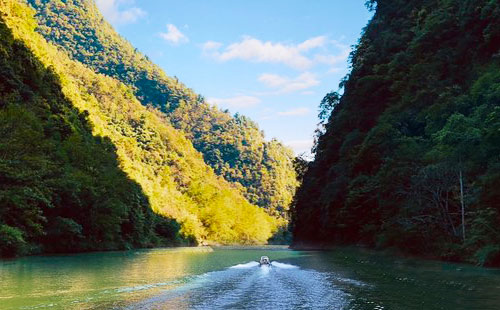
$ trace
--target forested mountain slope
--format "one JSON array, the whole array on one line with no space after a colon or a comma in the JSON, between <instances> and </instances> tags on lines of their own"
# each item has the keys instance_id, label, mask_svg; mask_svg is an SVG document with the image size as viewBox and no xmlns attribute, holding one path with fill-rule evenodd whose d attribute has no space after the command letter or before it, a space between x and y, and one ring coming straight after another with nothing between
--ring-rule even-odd
<instances>
[{"instance_id":1,"label":"forested mountain slope","mask_svg":"<svg viewBox=\"0 0 500 310\"><path fill-rule=\"evenodd\" d=\"M344 94L339 97L333 92L325 98L324 112L333 109L323 134L319 137L315 161L311 164L296 198L294 221L295 246L343 244L361 244L380 247L395 247L416 254L455 260L466 260L484 264L500 264L500 7L497 0L431 0L417 1L395 0L375 0L366 2L375 12L352 55L352 71L343 82Z\"/></svg>"},{"instance_id":2,"label":"forested mountain slope","mask_svg":"<svg viewBox=\"0 0 500 310\"><path fill-rule=\"evenodd\" d=\"M267 209L269 213L278 216L284 216L294 194L297 184L293 167L293 153L276 140L266 142L262 133L254 122L245 117L237 115L233 116L206 103L203 97L198 95L174 78L169 77L158 67L115 32L111 25L104 20L93 0L27 0L37 11L36 17L39 24L37 30L49 41L65 49L70 56L98 72L111 76L134 88L134 93L143 105L151 105L162 111L174 127L183 131L192 142L195 148L202 153L205 161L220 175L230 182L239 182L246 197L253 203Z\"/></svg>"},{"instance_id":3,"label":"forested mountain slope","mask_svg":"<svg viewBox=\"0 0 500 310\"><path fill-rule=\"evenodd\" d=\"M10 241L26 237L35 244L53 235L69 234L62 240L70 244L62 250L106 249L148 245L156 232L176 239L176 229L182 238L199 242L206 241L220 243L262 243L270 237L276 226L276 220L244 198L237 187L218 176L204 162L202 156L182 134L162 119L163 114L146 108L136 99L131 89L113 78L94 72L48 43L36 31L35 12L20 0L0 0L0 14L6 26L2 26L2 88L2 133L0 145L2 175L1 180L0 239L11 238L0 245L9 247ZM150 225L155 218L150 210L176 220L180 227L172 220L162 220L160 225Z\"/></svg>"},{"instance_id":4,"label":"forested mountain slope","mask_svg":"<svg viewBox=\"0 0 500 310\"><path fill-rule=\"evenodd\" d=\"M132 246L150 246L160 244L154 229L161 219L153 214L148 200L137 183L131 180L119 169L115 146L105 137L93 137L87 115L78 111L64 95L57 75L38 60L20 40L14 39L2 19L0 23L0 239L0 256L8 256L45 251L73 251L126 248ZM171 235L175 238L175 228Z\"/></svg>"}]
</instances>

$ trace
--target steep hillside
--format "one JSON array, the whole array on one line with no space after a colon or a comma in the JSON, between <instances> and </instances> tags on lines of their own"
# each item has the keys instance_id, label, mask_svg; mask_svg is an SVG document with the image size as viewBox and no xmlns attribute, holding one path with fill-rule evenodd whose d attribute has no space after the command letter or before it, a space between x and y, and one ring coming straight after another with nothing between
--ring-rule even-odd
<instances>
[{"instance_id":1,"label":"steep hillside","mask_svg":"<svg viewBox=\"0 0 500 310\"><path fill-rule=\"evenodd\" d=\"M151 105L161 110L175 128L183 130L192 142L195 148L203 154L205 162L228 181L242 183L245 195L251 202L267 209L270 214L284 216L294 194L297 184L293 167L293 153L277 141L266 142L261 132L255 123L244 117L237 115L233 116L206 103L203 97L193 92L176 79L169 77L157 66L151 62L128 42L116 33L112 27L105 21L92 0L71 0L65 1L27 0L37 11L36 17L40 25L37 29L47 40L65 49L70 56L98 72L111 76L133 87L135 94L143 105Z\"/></svg>"},{"instance_id":2,"label":"steep hillside","mask_svg":"<svg viewBox=\"0 0 500 310\"><path fill-rule=\"evenodd\" d=\"M176 219L181 225L180 234L184 237L198 242L205 241L223 243L258 243L265 242L275 229L276 221L259 208L249 203L235 186L216 176L212 169L205 164L201 155L183 135L162 119L163 114L146 108L136 99L131 89L113 78L98 74L68 57L66 53L47 43L42 36L34 32L36 21L33 16L35 12L21 1L13 0L0 0L0 11L7 26L12 30L14 37L24 43L45 68L50 68L60 83L64 98L80 111L88 116L94 135L111 142L116 148L119 167L133 180L138 183L148 198L152 209L157 213ZM101 177L105 180L112 174L102 172L86 182L98 182ZM73 152L71 157L85 162L76 149L69 146ZM112 197L126 194L114 193L111 186L104 195ZM88 148L90 158L99 158L100 153ZM87 167L94 173L98 173L100 167ZM81 203L85 209L87 201L82 198ZM25 83L34 83L28 78ZM97 224L102 219L97 216ZM46 100L52 100L49 95Z\"/></svg>"},{"instance_id":3,"label":"steep hillside","mask_svg":"<svg viewBox=\"0 0 500 310\"><path fill-rule=\"evenodd\" d=\"M0 223L0 256L13 256L27 253L94 250L152 246L163 244L155 231L164 232L163 237L170 238L170 244L175 244L176 225L153 214L147 197L137 183L131 180L120 170L115 148L108 138L93 136L86 113L79 112L63 94L58 76L51 69L44 66L21 41L14 38L4 22L0 19Z\"/></svg>"},{"instance_id":4,"label":"steep hillside","mask_svg":"<svg viewBox=\"0 0 500 310\"><path fill-rule=\"evenodd\" d=\"M294 220L295 245L360 244L382 247L396 247L415 254L427 255L453 260L467 260L485 264L500 264L500 20L500 7L497 0L402 1L379 0L366 3L376 11L352 55L352 71L342 84L344 91L343 97L333 93L324 98L323 112L333 111L318 142L315 161L311 164L296 198Z\"/></svg>"}]
</instances>

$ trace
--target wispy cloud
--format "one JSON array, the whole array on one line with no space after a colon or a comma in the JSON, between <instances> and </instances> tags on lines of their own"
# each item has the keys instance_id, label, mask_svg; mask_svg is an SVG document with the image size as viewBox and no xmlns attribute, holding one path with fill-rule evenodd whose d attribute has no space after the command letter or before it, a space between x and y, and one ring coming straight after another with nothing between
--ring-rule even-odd
<instances>
[{"instance_id":1,"label":"wispy cloud","mask_svg":"<svg viewBox=\"0 0 500 310\"><path fill-rule=\"evenodd\" d=\"M206 41L202 46L203 51L206 52L215 50L219 49L222 45L222 43L214 41Z\"/></svg>"},{"instance_id":2,"label":"wispy cloud","mask_svg":"<svg viewBox=\"0 0 500 310\"><path fill-rule=\"evenodd\" d=\"M303 70L309 68L312 64L312 60L303 54L305 52L323 45L326 41L326 37L316 37L305 41L297 45L289 44L277 43L269 41L264 41L248 36L244 36L240 42L230 44L222 51L217 50L220 46L213 50L211 55L215 58L221 61L226 61L234 59L238 59L261 63L281 63L296 69Z\"/></svg>"},{"instance_id":3,"label":"wispy cloud","mask_svg":"<svg viewBox=\"0 0 500 310\"><path fill-rule=\"evenodd\" d=\"M208 98L207 101L220 107L229 108L247 108L252 107L258 105L261 101L258 97L242 95L238 96L237 96L226 98Z\"/></svg>"},{"instance_id":4,"label":"wispy cloud","mask_svg":"<svg viewBox=\"0 0 500 310\"><path fill-rule=\"evenodd\" d=\"M280 116L301 116L306 115L310 113L310 109L309 108L301 107L303 108L299 108L291 109L286 111L278 112L277 114Z\"/></svg>"},{"instance_id":5,"label":"wispy cloud","mask_svg":"<svg viewBox=\"0 0 500 310\"><path fill-rule=\"evenodd\" d=\"M330 40L325 36L321 36L313 37L297 44L287 44L279 42L265 41L249 36L243 36L242 40L238 42L230 44L223 48L223 44L219 42L209 41L202 45L203 52L208 55L222 62L237 59L258 63L280 63L297 70L304 71L317 64L325 64L333 66L346 60L349 55L350 51L349 47L334 40ZM336 54L332 52L332 48L337 50Z\"/></svg>"},{"instance_id":6,"label":"wispy cloud","mask_svg":"<svg viewBox=\"0 0 500 310\"><path fill-rule=\"evenodd\" d=\"M319 37L314 37L305 41L301 43L297 46L300 51L307 51L311 49L324 46L327 42L327 37L325 36L317 36Z\"/></svg>"},{"instance_id":7,"label":"wispy cloud","mask_svg":"<svg viewBox=\"0 0 500 310\"><path fill-rule=\"evenodd\" d=\"M176 45L189 42L189 40L175 25L171 24L167 24L167 32L165 33L160 33L160 37L172 44Z\"/></svg>"},{"instance_id":8,"label":"wispy cloud","mask_svg":"<svg viewBox=\"0 0 500 310\"><path fill-rule=\"evenodd\" d=\"M130 6L134 4L134 0L96 0L96 3L99 9L106 19L111 23L115 25L119 25L133 23L145 16L146 16L146 12L140 8L133 6L125 9L121 8L126 5Z\"/></svg>"},{"instance_id":9,"label":"wispy cloud","mask_svg":"<svg viewBox=\"0 0 500 310\"><path fill-rule=\"evenodd\" d=\"M320 55L322 54L315 55L314 60L318 63L322 63L330 65L335 65L346 60L349 55L349 51L345 51L340 54L336 55L330 55L332 54L324 55Z\"/></svg>"},{"instance_id":10,"label":"wispy cloud","mask_svg":"<svg viewBox=\"0 0 500 310\"><path fill-rule=\"evenodd\" d=\"M343 63L347 60L351 51L350 47L344 44L339 43L339 42L334 40L330 42L339 52L336 54L316 54L314 57L314 62L324 64L331 66L329 73L334 73L339 71L339 67L336 67L338 64Z\"/></svg>"},{"instance_id":11,"label":"wispy cloud","mask_svg":"<svg viewBox=\"0 0 500 310\"><path fill-rule=\"evenodd\" d=\"M269 87L275 89L277 93L288 93L306 89L317 85L320 83L315 74L309 72L305 72L294 78L290 78L290 77L267 73L261 74L258 78L259 81Z\"/></svg>"}]
</instances>

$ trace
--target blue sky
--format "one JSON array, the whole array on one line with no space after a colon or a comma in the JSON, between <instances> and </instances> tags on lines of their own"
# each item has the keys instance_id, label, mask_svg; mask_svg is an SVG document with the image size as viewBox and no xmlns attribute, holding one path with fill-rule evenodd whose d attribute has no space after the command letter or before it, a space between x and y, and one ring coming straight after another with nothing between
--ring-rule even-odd
<instances>
[{"instance_id":1,"label":"blue sky","mask_svg":"<svg viewBox=\"0 0 500 310\"><path fill-rule=\"evenodd\" d=\"M252 1L204 0L173 1L167 0L95 0L106 18L118 32L165 70L168 75L175 77L219 107L243 114L253 119L265 133L267 139L276 138L293 148L296 153L307 152L311 146L317 122L317 106L326 93L337 89L340 80L348 71L347 57L353 44L357 42L362 29L371 17L371 13L364 7L365 0L256 0Z\"/></svg>"}]
</instances>

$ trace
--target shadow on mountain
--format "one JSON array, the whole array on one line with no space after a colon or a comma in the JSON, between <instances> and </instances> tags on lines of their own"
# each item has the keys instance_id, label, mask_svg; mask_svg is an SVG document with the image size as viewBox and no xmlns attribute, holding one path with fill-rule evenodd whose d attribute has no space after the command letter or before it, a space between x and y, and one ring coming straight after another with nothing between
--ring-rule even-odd
<instances>
[{"instance_id":1,"label":"shadow on mountain","mask_svg":"<svg viewBox=\"0 0 500 310\"><path fill-rule=\"evenodd\" d=\"M108 138L93 136L87 112L79 112L63 94L59 78L50 67L46 68L21 41L15 39L4 21L0 19L0 204L0 256L11 256L47 252L75 252L97 250L113 250L164 245L184 244L179 232L181 226L174 220L159 216L152 212L148 198L137 183L129 178L120 168L115 146Z\"/></svg>"}]
</instances>

